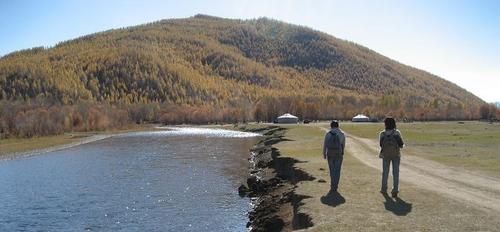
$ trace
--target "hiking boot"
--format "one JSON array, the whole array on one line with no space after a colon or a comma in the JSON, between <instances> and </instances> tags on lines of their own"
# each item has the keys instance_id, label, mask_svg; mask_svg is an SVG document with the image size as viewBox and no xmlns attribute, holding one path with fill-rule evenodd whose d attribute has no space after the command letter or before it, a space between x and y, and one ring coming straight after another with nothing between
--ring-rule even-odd
<instances>
[{"instance_id":1,"label":"hiking boot","mask_svg":"<svg viewBox=\"0 0 500 232\"><path fill-rule=\"evenodd\" d=\"M391 192L391 196L394 198L397 198L398 192L399 191L393 191L395 192Z\"/></svg>"}]
</instances>

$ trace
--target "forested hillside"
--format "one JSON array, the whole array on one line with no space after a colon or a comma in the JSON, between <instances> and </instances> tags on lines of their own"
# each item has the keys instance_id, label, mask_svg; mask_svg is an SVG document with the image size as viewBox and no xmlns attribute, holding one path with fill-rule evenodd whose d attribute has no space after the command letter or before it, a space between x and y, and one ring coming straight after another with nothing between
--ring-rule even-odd
<instances>
[{"instance_id":1,"label":"forested hillside","mask_svg":"<svg viewBox=\"0 0 500 232\"><path fill-rule=\"evenodd\" d=\"M50 48L34 48L8 54L0 59L0 106L2 134L26 135L20 132L18 120L28 112L51 111L64 112L67 128L58 131L72 130L74 124L85 130L96 129L88 125L97 125L86 117L89 110L112 117L110 112L118 111L127 113L128 121L160 121L168 123L201 123L247 121L251 120L268 121L280 113L289 112L308 119L350 118L358 112L381 118L388 114L401 118L421 120L444 119L471 119L479 117L479 106L485 102L454 84L431 74L399 63L359 45L307 28L265 18L253 20L234 20L201 15L190 18L164 20L148 24L102 32L60 43ZM73 117L82 117L82 125L75 123Z\"/></svg>"}]
</instances>

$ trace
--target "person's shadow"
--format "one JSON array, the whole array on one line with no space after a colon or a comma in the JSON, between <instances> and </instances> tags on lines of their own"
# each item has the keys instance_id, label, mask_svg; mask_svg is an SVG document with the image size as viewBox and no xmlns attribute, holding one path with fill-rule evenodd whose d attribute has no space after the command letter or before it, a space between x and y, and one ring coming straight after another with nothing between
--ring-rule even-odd
<instances>
[{"instance_id":1,"label":"person's shadow","mask_svg":"<svg viewBox=\"0 0 500 232\"><path fill-rule=\"evenodd\" d=\"M405 216L412 211L412 204L408 203L401 199L402 198L397 197L394 199L390 197L387 193L382 193L385 199L384 205L386 210L393 212L395 215L400 216Z\"/></svg>"},{"instance_id":2,"label":"person's shadow","mask_svg":"<svg viewBox=\"0 0 500 232\"><path fill-rule=\"evenodd\" d=\"M322 198L320 199L323 204L335 207L346 202L345 198L338 192L330 192L324 196L320 197Z\"/></svg>"}]
</instances>

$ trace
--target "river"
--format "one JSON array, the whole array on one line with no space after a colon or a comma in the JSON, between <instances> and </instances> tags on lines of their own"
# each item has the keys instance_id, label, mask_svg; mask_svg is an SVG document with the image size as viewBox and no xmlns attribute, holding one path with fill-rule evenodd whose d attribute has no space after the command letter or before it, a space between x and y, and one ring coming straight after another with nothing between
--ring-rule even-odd
<instances>
[{"instance_id":1,"label":"river","mask_svg":"<svg viewBox=\"0 0 500 232\"><path fill-rule=\"evenodd\" d=\"M0 161L0 231L246 231L247 215L251 206L248 198L239 198L237 188L247 177L249 164L248 160L249 150L258 138L254 134L213 129L187 128L178 128L174 130L128 133L85 144L28 157Z\"/></svg>"}]
</instances>

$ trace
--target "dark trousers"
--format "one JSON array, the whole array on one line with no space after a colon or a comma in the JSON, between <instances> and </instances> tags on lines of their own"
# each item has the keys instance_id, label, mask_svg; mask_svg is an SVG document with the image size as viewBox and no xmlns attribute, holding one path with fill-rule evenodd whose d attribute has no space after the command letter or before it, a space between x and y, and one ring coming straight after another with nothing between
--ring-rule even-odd
<instances>
[{"instance_id":1,"label":"dark trousers","mask_svg":"<svg viewBox=\"0 0 500 232\"><path fill-rule=\"evenodd\" d=\"M386 159L384 158L382 163L383 167L382 178L382 183L381 190L385 192L386 191L387 191L388 186L387 182L389 173L390 164L392 163L393 183L393 187L391 191L392 192L398 192L399 190L399 175L400 157L395 157L391 159Z\"/></svg>"},{"instance_id":2,"label":"dark trousers","mask_svg":"<svg viewBox=\"0 0 500 232\"><path fill-rule=\"evenodd\" d=\"M328 162L331 180L331 190L336 191L337 191L339 183L341 172L341 167L343 160L343 156L340 156L336 157L328 157Z\"/></svg>"}]
</instances>

